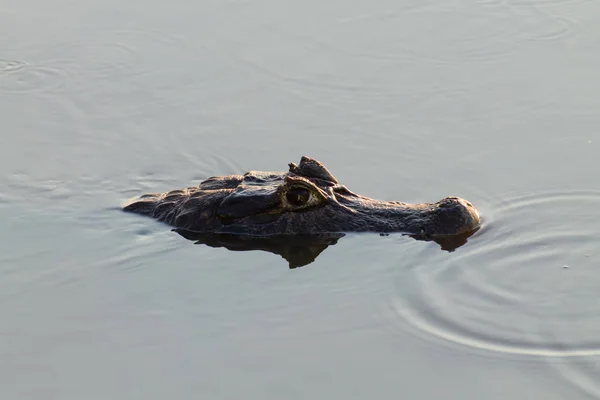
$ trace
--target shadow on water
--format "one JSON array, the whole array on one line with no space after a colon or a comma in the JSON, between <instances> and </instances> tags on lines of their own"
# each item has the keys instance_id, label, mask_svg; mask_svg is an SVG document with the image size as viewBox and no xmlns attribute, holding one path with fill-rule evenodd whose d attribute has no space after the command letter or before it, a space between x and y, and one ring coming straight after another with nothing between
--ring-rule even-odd
<instances>
[{"instance_id":1,"label":"shadow on water","mask_svg":"<svg viewBox=\"0 0 600 400\"><path fill-rule=\"evenodd\" d=\"M256 237L227 234L201 233L182 229L172 229L183 237L194 242L216 248L222 247L232 251L246 251L257 250L269 252L279 255L288 261L290 269L305 266L315 261L318 256L327 248L336 244L346 234L340 233L329 233L310 235L278 235L263 237ZM477 229L458 235L435 236L407 235L417 240L426 241L433 241L440 245L441 250L451 252L465 244L472 235L478 231L479 227Z\"/></svg>"}]
</instances>

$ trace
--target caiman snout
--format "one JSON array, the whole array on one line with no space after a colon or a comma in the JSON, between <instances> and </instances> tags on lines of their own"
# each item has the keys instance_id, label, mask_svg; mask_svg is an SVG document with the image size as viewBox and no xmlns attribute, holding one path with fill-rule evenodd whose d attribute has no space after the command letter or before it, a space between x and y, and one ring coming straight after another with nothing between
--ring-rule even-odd
<instances>
[{"instance_id":1,"label":"caiman snout","mask_svg":"<svg viewBox=\"0 0 600 400\"><path fill-rule=\"evenodd\" d=\"M437 207L435 211L439 227L448 227L447 235L459 234L469 232L474 230L480 225L480 215L474 206L468 201L459 197L451 197L447 197L436 203Z\"/></svg>"}]
</instances>

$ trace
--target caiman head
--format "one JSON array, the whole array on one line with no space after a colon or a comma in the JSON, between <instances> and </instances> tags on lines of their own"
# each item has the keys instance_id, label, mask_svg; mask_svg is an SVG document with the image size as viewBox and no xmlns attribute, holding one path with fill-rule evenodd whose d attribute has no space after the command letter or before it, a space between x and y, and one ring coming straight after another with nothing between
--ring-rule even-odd
<instances>
[{"instance_id":1,"label":"caiman head","mask_svg":"<svg viewBox=\"0 0 600 400\"><path fill-rule=\"evenodd\" d=\"M183 230L219 234L259 236L356 232L374 232L383 233L400 232L426 239L430 237L464 234L477 230L481 219L472 203L458 197L447 197L435 203L411 204L393 201L378 201L354 193L339 182L322 163L308 157L302 157L300 164L289 163L289 172L262 172L252 171L247 174L208 178L197 186L161 194L148 194L132 200L124 206L124 210L151 216Z\"/></svg>"}]
</instances>

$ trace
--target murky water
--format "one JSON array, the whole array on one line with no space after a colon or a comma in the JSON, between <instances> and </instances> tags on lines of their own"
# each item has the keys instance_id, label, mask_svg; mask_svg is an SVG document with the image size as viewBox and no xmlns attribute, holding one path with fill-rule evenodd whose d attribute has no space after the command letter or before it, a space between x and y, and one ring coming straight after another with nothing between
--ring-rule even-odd
<instances>
[{"instance_id":1,"label":"murky water","mask_svg":"<svg viewBox=\"0 0 600 400\"><path fill-rule=\"evenodd\" d=\"M88 2L30 0L3 4L0 16L0 220L0 394L7 399L203 398L220 399L368 398L567 399L599 398L600 310L595 296L600 286L598 242L599 233L600 57L596 49L600 31L600 4L593 1L478 1L278 2L274 1ZM187 241L158 222L121 212L119 206L132 195L186 187L209 176L257 170L281 170L304 154L319 159L352 191L378 199L421 202L456 194L473 202L484 216L484 228L454 252L440 251L439 245L398 235L348 235L330 242L301 244L316 256L302 267L290 269L290 261L267 251L229 251Z\"/></svg>"}]
</instances>

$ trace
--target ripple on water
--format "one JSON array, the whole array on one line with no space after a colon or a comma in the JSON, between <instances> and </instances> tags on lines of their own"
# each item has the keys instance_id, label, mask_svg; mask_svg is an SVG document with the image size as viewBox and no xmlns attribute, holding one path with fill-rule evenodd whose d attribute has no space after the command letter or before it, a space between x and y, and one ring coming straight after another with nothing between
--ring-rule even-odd
<instances>
[{"instance_id":1,"label":"ripple on water","mask_svg":"<svg viewBox=\"0 0 600 400\"><path fill-rule=\"evenodd\" d=\"M72 76L72 72L61 65L53 62L37 63L29 63L17 60L0 60L0 93L9 94L27 94L59 91Z\"/></svg>"},{"instance_id":2,"label":"ripple on water","mask_svg":"<svg viewBox=\"0 0 600 400\"><path fill-rule=\"evenodd\" d=\"M527 40L558 40L566 37L580 34L583 27L581 19L571 16L557 15L545 9L536 7L517 7L509 4L508 10L516 23L519 31L519 38Z\"/></svg>"},{"instance_id":3,"label":"ripple on water","mask_svg":"<svg viewBox=\"0 0 600 400\"><path fill-rule=\"evenodd\" d=\"M556 40L573 35L581 24L579 20L570 17L558 16L552 16L554 17L536 18L528 19L524 24L523 37L533 40Z\"/></svg>"},{"instance_id":4,"label":"ripple on water","mask_svg":"<svg viewBox=\"0 0 600 400\"><path fill-rule=\"evenodd\" d=\"M83 76L95 79L113 79L150 73L156 69L156 54L161 54L161 60L170 56L175 52L181 53L186 46L185 41L177 36L155 31L119 30L102 32L94 37L60 45L58 51L65 57L63 61L79 72ZM144 59L146 54L149 59Z\"/></svg>"},{"instance_id":5,"label":"ripple on water","mask_svg":"<svg viewBox=\"0 0 600 400\"><path fill-rule=\"evenodd\" d=\"M31 47L26 49L16 48L10 51L17 52L26 51L32 59L20 60L0 59L0 93L11 93L58 92L71 78L82 77L87 81L91 79L115 79L146 75L164 70L167 65L178 65L170 60L187 61L185 57L191 53L187 42L183 38L162 32L130 30L98 31L93 37L75 37L73 42L60 43L42 48ZM47 59L46 54L58 55L58 58ZM156 54L162 54L159 59Z\"/></svg>"},{"instance_id":6,"label":"ripple on water","mask_svg":"<svg viewBox=\"0 0 600 400\"><path fill-rule=\"evenodd\" d=\"M0 59L0 73L5 74L7 74L21 69L27 64L23 62L16 60L12 60Z\"/></svg>"},{"instance_id":7,"label":"ripple on water","mask_svg":"<svg viewBox=\"0 0 600 400\"><path fill-rule=\"evenodd\" d=\"M569 5L583 3L587 3L592 0L478 0L477 3L488 6L504 6L527 7L547 7Z\"/></svg>"},{"instance_id":8,"label":"ripple on water","mask_svg":"<svg viewBox=\"0 0 600 400\"><path fill-rule=\"evenodd\" d=\"M461 64L502 60L518 48L516 44L521 32L509 13L492 13L481 7L464 12L453 9L418 8L409 10L398 10L377 14L343 19L319 31L318 35L300 34L283 30L277 36L268 31L253 43L242 37L237 45L240 49L232 55L238 63L253 73L282 85L301 89L314 88L336 92L356 93L362 96L387 97L398 97L399 92L391 93L388 80L378 85L376 71L389 67L397 68L408 63ZM402 85L402 96L406 93Z\"/></svg>"},{"instance_id":9,"label":"ripple on water","mask_svg":"<svg viewBox=\"0 0 600 400\"><path fill-rule=\"evenodd\" d=\"M495 1L498 3L503 3L514 6L535 6L539 7L548 6L557 6L575 4L583 3L587 3L592 0L502 0L500 1Z\"/></svg>"},{"instance_id":10,"label":"ripple on water","mask_svg":"<svg viewBox=\"0 0 600 400\"><path fill-rule=\"evenodd\" d=\"M507 7L500 12L492 8L480 5L467 10L447 9L431 7L390 12L343 19L320 32L317 37L281 31L281 35L266 35L261 42L269 46L255 46L256 51L245 51L252 43L239 43L240 49L234 56L239 63L254 73L288 87L304 89L313 88L336 92L358 93L362 96L385 97L397 97L398 93L390 90L389 82L379 84L372 72L409 63L449 64L494 63L508 59L529 41L558 40L581 32L581 22L571 17L560 16L532 7ZM352 68L332 68L331 54L337 54L337 61ZM271 61L272 48L280 48L277 59ZM540 104L547 100L538 97L528 104ZM487 104L480 102L480 95L475 95L477 102L476 107ZM469 115L482 115L469 109ZM451 116L456 117L456 110L451 110ZM518 111L514 107L506 112ZM494 109L490 113L502 113ZM497 84L491 90L498 90Z\"/></svg>"},{"instance_id":11,"label":"ripple on water","mask_svg":"<svg viewBox=\"0 0 600 400\"><path fill-rule=\"evenodd\" d=\"M319 39L320 43L329 47L359 57L392 61L405 61L412 58L419 62L423 61L435 63L460 63L493 61L506 57L515 50L515 39L519 37L519 29L513 24L511 14L491 13L483 8L473 8L467 12L454 9L424 8L383 17L377 23L377 29L372 29L373 21L367 21L370 25L364 28L360 26L363 21L357 20L337 25L331 34ZM361 37L354 40L342 40L342 37L355 35L360 32ZM351 47L346 49L339 43L351 43Z\"/></svg>"},{"instance_id":12,"label":"ripple on water","mask_svg":"<svg viewBox=\"0 0 600 400\"><path fill-rule=\"evenodd\" d=\"M494 209L493 216L479 235L477 243L451 255L431 252L403 278L403 293L392 301L392 309L401 317L420 332L457 345L483 350L508 354L550 357L600 356L600 306L595 298L600 289L596 266L598 257L596 242L600 232L600 213L594 212L600 205L600 192L585 192L547 193L521 195L506 199Z\"/></svg>"},{"instance_id":13,"label":"ripple on water","mask_svg":"<svg viewBox=\"0 0 600 400\"><path fill-rule=\"evenodd\" d=\"M561 377L567 381L577 390L587 397L596 399L600 398L600 386L598 382L598 378L600 371L599 357L583 357L585 358L570 359L566 362L561 359L555 359L550 364Z\"/></svg>"}]
</instances>

